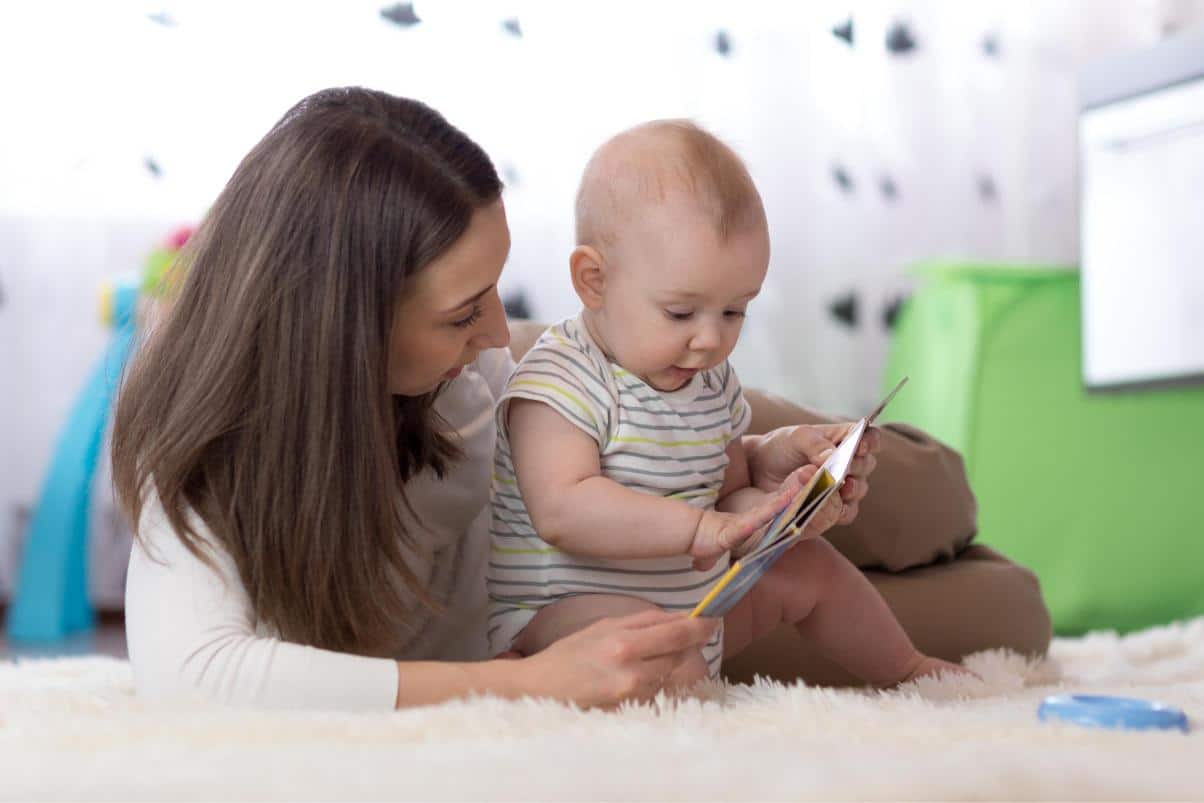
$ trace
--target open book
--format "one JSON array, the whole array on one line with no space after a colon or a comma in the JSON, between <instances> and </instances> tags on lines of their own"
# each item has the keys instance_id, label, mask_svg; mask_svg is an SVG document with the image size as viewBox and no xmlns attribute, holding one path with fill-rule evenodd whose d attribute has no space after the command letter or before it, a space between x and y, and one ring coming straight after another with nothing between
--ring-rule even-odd
<instances>
[{"instance_id":1,"label":"open book","mask_svg":"<svg viewBox=\"0 0 1204 803\"><path fill-rule=\"evenodd\" d=\"M805 527L833 493L838 492L844 482L865 432L907 381L905 376L869 415L854 423L840 443L820 468L794 498L770 523L760 536L752 538L742 546L738 558L692 612L691 616L719 617L725 615L769 569L784 552L803 538Z\"/></svg>"}]
</instances>

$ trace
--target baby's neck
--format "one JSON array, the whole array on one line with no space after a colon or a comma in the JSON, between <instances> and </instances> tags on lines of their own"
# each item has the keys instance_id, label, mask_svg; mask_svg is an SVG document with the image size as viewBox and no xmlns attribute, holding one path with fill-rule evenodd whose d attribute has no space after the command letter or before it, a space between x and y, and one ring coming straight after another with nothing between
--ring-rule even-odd
<instances>
[{"instance_id":1,"label":"baby's neck","mask_svg":"<svg viewBox=\"0 0 1204 803\"><path fill-rule=\"evenodd\" d=\"M600 324L594 312L588 309L582 309L581 318L591 339L598 346L609 361L617 364L613 352L610 348L603 332L604 328Z\"/></svg>"}]
</instances>

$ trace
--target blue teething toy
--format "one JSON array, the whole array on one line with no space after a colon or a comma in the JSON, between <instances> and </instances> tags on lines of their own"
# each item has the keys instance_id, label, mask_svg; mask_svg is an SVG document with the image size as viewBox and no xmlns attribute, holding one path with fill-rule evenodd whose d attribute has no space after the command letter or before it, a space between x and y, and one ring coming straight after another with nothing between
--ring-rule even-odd
<instances>
[{"instance_id":1,"label":"blue teething toy","mask_svg":"<svg viewBox=\"0 0 1204 803\"><path fill-rule=\"evenodd\" d=\"M1091 695L1059 695L1045 698L1038 710L1038 717L1043 722L1057 720L1085 726L1140 730L1152 729L1189 731L1188 720L1183 711L1157 702L1131 698Z\"/></svg>"}]
</instances>

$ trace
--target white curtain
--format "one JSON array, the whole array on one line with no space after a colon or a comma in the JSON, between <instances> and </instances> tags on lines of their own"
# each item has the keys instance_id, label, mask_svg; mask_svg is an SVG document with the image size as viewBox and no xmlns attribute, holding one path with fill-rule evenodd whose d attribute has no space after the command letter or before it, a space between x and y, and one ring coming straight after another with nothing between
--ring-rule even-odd
<instances>
[{"instance_id":1,"label":"white curtain","mask_svg":"<svg viewBox=\"0 0 1204 803\"><path fill-rule=\"evenodd\" d=\"M911 288L905 266L928 257L1073 265L1077 258L1076 76L1084 63L1204 22L1204 0L1062 0L1031 2L599 2L427 0L414 5L423 22L404 28L381 17L388 1L333 3L11 3L0 8L0 80L5 106L0 165L0 356L5 371L0 402L0 594L10 574L17 505L32 505L58 426L108 336L96 317L98 284L139 266L147 251L178 223L198 220L241 156L295 100L326 85L361 84L424 99L484 145L505 174L514 247L503 290L525 292L536 316L551 321L577 309L566 271L575 181L591 149L622 127L655 117L691 116L731 142L745 156L767 202L773 241L772 267L762 297L755 303L735 362L745 381L835 411L859 413L876 397L887 341L884 310ZM830 310L843 301L856 309L856 326L845 325ZM831 32L852 19L851 45ZM887 38L915 45L905 53L888 52Z\"/></svg>"}]
</instances>

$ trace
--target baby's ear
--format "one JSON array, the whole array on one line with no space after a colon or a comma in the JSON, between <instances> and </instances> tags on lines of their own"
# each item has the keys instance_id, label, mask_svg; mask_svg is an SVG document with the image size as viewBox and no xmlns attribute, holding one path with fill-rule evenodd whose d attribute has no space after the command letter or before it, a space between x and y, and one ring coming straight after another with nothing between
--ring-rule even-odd
<instances>
[{"instance_id":1,"label":"baby's ear","mask_svg":"<svg viewBox=\"0 0 1204 803\"><path fill-rule=\"evenodd\" d=\"M586 245L578 245L570 255L570 267L573 286L586 309L597 310L602 306L604 285L606 278L603 260L600 254L594 247Z\"/></svg>"}]
</instances>

